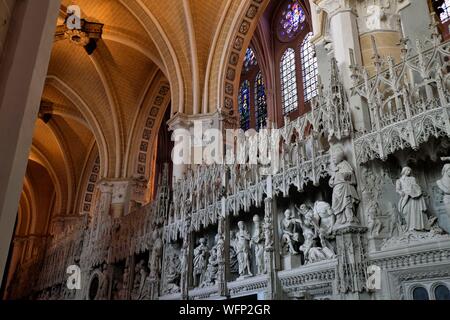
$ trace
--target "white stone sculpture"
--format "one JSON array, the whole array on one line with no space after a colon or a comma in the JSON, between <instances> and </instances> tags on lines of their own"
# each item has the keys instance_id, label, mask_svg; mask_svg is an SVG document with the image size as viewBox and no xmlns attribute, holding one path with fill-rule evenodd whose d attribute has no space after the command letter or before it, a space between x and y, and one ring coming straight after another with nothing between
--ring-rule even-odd
<instances>
[{"instance_id":1,"label":"white stone sculpture","mask_svg":"<svg viewBox=\"0 0 450 320\"><path fill-rule=\"evenodd\" d=\"M205 280L205 275L208 264L209 249L207 245L207 241L206 238L200 238L198 246L194 250L194 256L193 261L194 265L193 269L194 285L202 284Z\"/></svg>"},{"instance_id":2,"label":"white stone sculpture","mask_svg":"<svg viewBox=\"0 0 450 320\"><path fill-rule=\"evenodd\" d=\"M153 244L151 255L149 263L150 273L150 278L153 279L157 279L160 277L161 267L162 252L163 248L163 243L161 238L159 229L155 229L152 234L152 238Z\"/></svg>"},{"instance_id":3,"label":"white stone sculpture","mask_svg":"<svg viewBox=\"0 0 450 320\"><path fill-rule=\"evenodd\" d=\"M415 178L411 175L413 171L408 166L402 169L401 178L396 181L396 190L400 197L398 205L398 210L404 218L406 222L406 231L426 231L430 230L427 214L426 215L427 208L421 187L420 187Z\"/></svg>"},{"instance_id":4,"label":"white stone sculpture","mask_svg":"<svg viewBox=\"0 0 450 320\"><path fill-rule=\"evenodd\" d=\"M251 237L249 233L246 228L244 221L238 221L238 230L236 233L236 243L237 255L239 267L239 272L240 278L244 278L249 276L253 276L251 271L250 254L250 243Z\"/></svg>"},{"instance_id":5,"label":"white stone sculpture","mask_svg":"<svg viewBox=\"0 0 450 320\"><path fill-rule=\"evenodd\" d=\"M263 228L260 219L258 215L253 216L254 228L251 243L254 248L255 252L256 270L256 274L262 274L265 272L264 251L264 245L265 241Z\"/></svg>"},{"instance_id":6,"label":"white stone sculpture","mask_svg":"<svg viewBox=\"0 0 450 320\"><path fill-rule=\"evenodd\" d=\"M306 264L334 258L335 256L333 247L327 237L331 235L328 230L332 229L332 225L329 225L330 221L328 221L331 209L328 203L322 202L317 202L314 207L314 210L304 204L297 208L299 214L299 218L298 220L302 227L304 242L300 248L300 249L304 254ZM322 227L321 215L325 218ZM321 247L318 246L317 241L319 238Z\"/></svg>"},{"instance_id":7,"label":"white stone sculpture","mask_svg":"<svg viewBox=\"0 0 450 320\"><path fill-rule=\"evenodd\" d=\"M220 241L220 235L216 235L215 240L216 243L210 251L208 261L208 265L206 269L205 274L204 280L201 284L200 287L205 287L213 285L216 283L218 269L219 259L219 255L223 253L222 252L218 253L223 249L220 247L222 244Z\"/></svg>"},{"instance_id":8,"label":"white stone sculpture","mask_svg":"<svg viewBox=\"0 0 450 320\"><path fill-rule=\"evenodd\" d=\"M445 164L442 170L442 178L436 182L439 188L443 193L444 195L443 200L446 210L447 216L448 214L450 218L450 164Z\"/></svg>"},{"instance_id":9,"label":"white stone sculpture","mask_svg":"<svg viewBox=\"0 0 450 320\"><path fill-rule=\"evenodd\" d=\"M353 168L351 166L345 159L344 151L341 145L338 145L333 148L332 155L332 162L334 166L332 174L329 183L333 189L332 206L333 211L336 216L336 228L354 223L359 223L359 222L355 214L356 210L356 206L359 202L359 198L356 189L356 179Z\"/></svg>"},{"instance_id":10,"label":"white stone sculpture","mask_svg":"<svg viewBox=\"0 0 450 320\"><path fill-rule=\"evenodd\" d=\"M281 223L282 236L281 238L284 245L288 247L288 252L292 255L297 255L298 253L296 248L298 244L299 240L299 234L297 226L298 221L294 218L290 209L287 209L284 213L284 217Z\"/></svg>"},{"instance_id":11,"label":"white stone sculpture","mask_svg":"<svg viewBox=\"0 0 450 320\"><path fill-rule=\"evenodd\" d=\"M369 231L369 235L371 238L379 236L382 228L382 224L380 220L378 219L379 211L379 207L377 203L373 201L368 207L367 212L367 226Z\"/></svg>"},{"instance_id":12,"label":"white stone sculpture","mask_svg":"<svg viewBox=\"0 0 450 320\"><path fill-rule=\"evenodd\" d=\"M174 293L179 292L180 288L179 286L180 282L181 272L181 263L178 255L172 245L167 246L167 252L165 260L164 269L165 281L163 290L166 294L170 294Z\"/></svg>"}]
</instances>

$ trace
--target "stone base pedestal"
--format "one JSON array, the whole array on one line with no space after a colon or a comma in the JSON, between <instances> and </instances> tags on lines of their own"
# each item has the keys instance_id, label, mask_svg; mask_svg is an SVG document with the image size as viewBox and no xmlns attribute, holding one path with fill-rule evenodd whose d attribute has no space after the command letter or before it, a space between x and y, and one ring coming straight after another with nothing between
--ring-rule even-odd
<instances>
[{"instance_id":1,"label":"stone base pedestal","mask_svg":"<svg viewBox=\"0 0 450 320\"><path fill-rule=\"evenodd\" d=\"M283 270L291 270L297 268L301 266L301 255L299 254L297 255L289 255L282 257L282 266Z\"/></svg>"}]
</instances>

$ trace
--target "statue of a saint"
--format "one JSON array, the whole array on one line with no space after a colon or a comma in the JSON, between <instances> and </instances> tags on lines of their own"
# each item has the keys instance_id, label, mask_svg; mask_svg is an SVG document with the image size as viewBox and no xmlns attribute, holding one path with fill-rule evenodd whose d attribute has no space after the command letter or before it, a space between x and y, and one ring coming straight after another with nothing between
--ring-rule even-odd
<instances>
[{"instance_id":1,"label":"statue of a saint","mask_svg":"<svg viewBox=\"0 0 450 320\"><path fill-rule=\"evenodd\" d=\"M254 228L252 237L251 242L255 250L256 270L257 274L262 274L265 272L264 251L264 245L265 241L263 228L258 215L253 216Z\"/></svg>"},{"instance_id":2,"label":"statue of a saint","mask_svg":"<svg viewBox=\"0 0 450 320\"><path fill-rule=\"evenodd\" d=\"M299 234L297 229L297 225L298 221L293 217L290 209L287 209L284 214L284 218L281 223L282 235L282 242L288 246L289 253L293 255L297 255L298 253L296 247L299 241Z\"/></svg>"},{"instance_id":3,"label":"statue of a saint","mask_svg":"<svg viewBox=\"0 0 450 320\"><path fill-rule=\"evenodd\" d=\"M356 189L356 179L353 168L346 160L342 146L338 146L334 147L332 154L332 160L334 167L329 183L333 189L332 202L332 207L333 211L336 216L336 226L340 226L355 223L359 223L355 213L356 211L356 206L359 202L359 198Z\"/></svg>"},{"instance_id":4,"label":"statue of a saint","mask_svg":"<svg viewBox=\"0 0 450 320\"><path fill-rule=\"evenodd\" d=\"M152 235L153 245L149 263L150 273L150 278L152 279L156 279L160 276L161 270L161 260L162 256L163 244L160 234L160 231L157 229L155 229Z\"/></svg>"},{"instance_id":5,"label":"statue of a saint","mask_svg":"<svg viewBox=\"0 0 450 320\"><path fill-rule=\"evenodd\" d=\"M418 184L415 177L411 176L412 172L411 168L407 167L402 169L401 178L396 181L396 190L399 195L400 193L400 199L398 205L398 210L405 219L406 223L406 231L426 231L430 230L427 214L426 215L427 208L421 187Z\"/></svg>"},{"instance_id":6,"label":"statue of a saint","mask_svg":"<svg viewBox=\"0 0 450 320\"><path fill-rule=\"evenodd\" d=\"M238 230L236 233L236 243L237 255L239 267L239 273L240 277L250 276L254 275L251 273L250 254L250 243L251 237L243 221L238 221Z\"/></svg>"},{"instance_id":7,"label":"statue of a saint","mask_svg":"<svg viewBox=\"0 0 450 320\"><path fill-rule=\"evenodd\" d=\"M440 190L443 192L444 196L443 201L446 208L447 213L450 217L450 164L445 164L442 170L442 178L436 182Z\"/></svg>"},{"instance_id":8,"label":"statue of a saint","mask_svg":"<svg viewBox=\"0 0 450 320\"><path fill-rule=\"evenodd\" d=\"M194 285L198 285L204 282L205 278L205 274L207 266L208 261L209 249L207 245L207 240L204 238L200 238L198 246L194 250L194 256L193 260L194 264L193 272L194 280Z\"/></svg>"}]
</instances>

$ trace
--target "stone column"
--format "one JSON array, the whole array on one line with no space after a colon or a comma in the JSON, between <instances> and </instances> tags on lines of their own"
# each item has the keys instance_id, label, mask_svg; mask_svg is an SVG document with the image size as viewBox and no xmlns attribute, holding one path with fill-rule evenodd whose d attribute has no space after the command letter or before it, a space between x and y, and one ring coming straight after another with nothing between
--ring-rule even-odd
<instances>
[{"instance_id":1,"label":"stone column","mask_svg":"<svg viewBox=\"0 0 450 320\"><path fill-rule=\"evenodd\" d=\"M189 119L184 115L178 114L169 120L169 130L172 131L172 141L174 141L174 150L172 151L173 171L174 182L182 178L186 170L186 168L191 161L192 157L191 153L192 144L191 131Z\"/></svg>"},{"instance_id":2,"label":"stone column","mask_svg":"<svg viewBox=\"0 0 450 320\"><path fill-rule=\"evenodd\" d=\"M184 300L189 300L189 289L192 284L192 259L193 248L191 226L191 214L190 209L185 216L184 224L183 229L183 242L180 255L181 263L181 277L180 281L181 299Z\"/></svg>"},{"instance_id":3,"label":"stone column","mask_svg":"<svg viewBox=\"0 0 450 320\"><path fill-rule=\"evenodd\" d=\"M272 300L282 299L281 293L281 289L277 273L279 269L276 257L278 250L275 250L276 246L275 239L275 230L277 225L276 221L278 220L274 216L274 203L273 199L268 197L264 200L265 206L264 228L265 242L265 256L264 258L265 262L265 266L268 278L268 294L267 299Z\"/></svg>"},{"instance_id":4,"label":"stone column","mask_svg":"<svg viewBox=\"0 0 450 320\"><path fill-rule=\"evenodd\" d=\"M361 226L351 225L336 230L336 238L338 261L337 288L337 294L340 294L342 298L350 300L363 298L363 294L367 294L367 270L368 266L367 257L364 240L367 229Z\"/></svg>"},{"instance_id":5,"label":"stone column","mask_svg":"<svg viewBox=\"0 0 450 320\"><path fill-rule=\"evenodd\" d=\"M0 275L3 275L14 227L22 184L22 180L25 173L29 152L32 140L34 125L37 115L50 57L57 17L60 4L60 0L23 0L16 3L13 11L0 68L0 155L0 224Z\"/></svg>"},{"instance_id":6,"label":"stone column","mask_svg":"<svg viewBox=\"0 0 450 320\"><path fill-rule=\"evenodd\" d=\"M316 2L319 12L322 11L326 13L326 17L322 18L324 25L329 20L329 29L330 39L325 39L323 46L335 57L341 76L343 84L349 95L350 99L351 112L353 117L355 129L363 130L368 126L366 125L368 115L366 115L364 109L361 112L361 107L362 103L360 97L351 97L350 90L353 86L350 70L350 66L355 65L362 65L362 59L358 26L358 15L354 1L324 0L320 0ZM328 77L323 77L323 84L329 83ZM321 76L324 72L321 69Z\"/></svg>"}]
</instances>

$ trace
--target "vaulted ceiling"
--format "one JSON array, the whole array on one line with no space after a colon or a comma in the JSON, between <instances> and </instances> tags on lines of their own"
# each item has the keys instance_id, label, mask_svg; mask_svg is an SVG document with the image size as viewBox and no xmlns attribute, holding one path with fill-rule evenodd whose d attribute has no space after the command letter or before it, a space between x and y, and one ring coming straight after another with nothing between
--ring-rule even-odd
<instances>
[{"instance_id":1,"label":"vaulted ceiling","mask_svg":"<svg viewBox=\"0 0 450 320\"><path fill-rule=\"evenodd\" d=\"M96 22L104 25L102 39L97 42L97 49L90 56L84 48L69 41L55 38L42 99L44 107L40 112L52 114L50 118L42 117L37 120L26 180L30 186L24 189L21 203L25 204L31 193L40 197L38 182L30 178L34 171L45 169L52 184L45 196L53 199L52 215L78 215L83 204L87 179L92 172L95 159L100 158L99 178L126 178L138 173L148 177L152 166L142 167L138 160L142 147L141 141L145 128L151 131L150 145L147 149L147 160L152 158L153 144L167 107L171 106L172 115L179 113L190 115L214 112L226 105L224 91L226 78L233 83L229 72L239 74L239 67L257 21L270 0L172 0L168 1L152 0L62 0L57 26L64 24L68 5L76 4L82 9L82 17L90 22ZM33 233L47 233L44 227Z\"/></svg>"}]
</instances>

